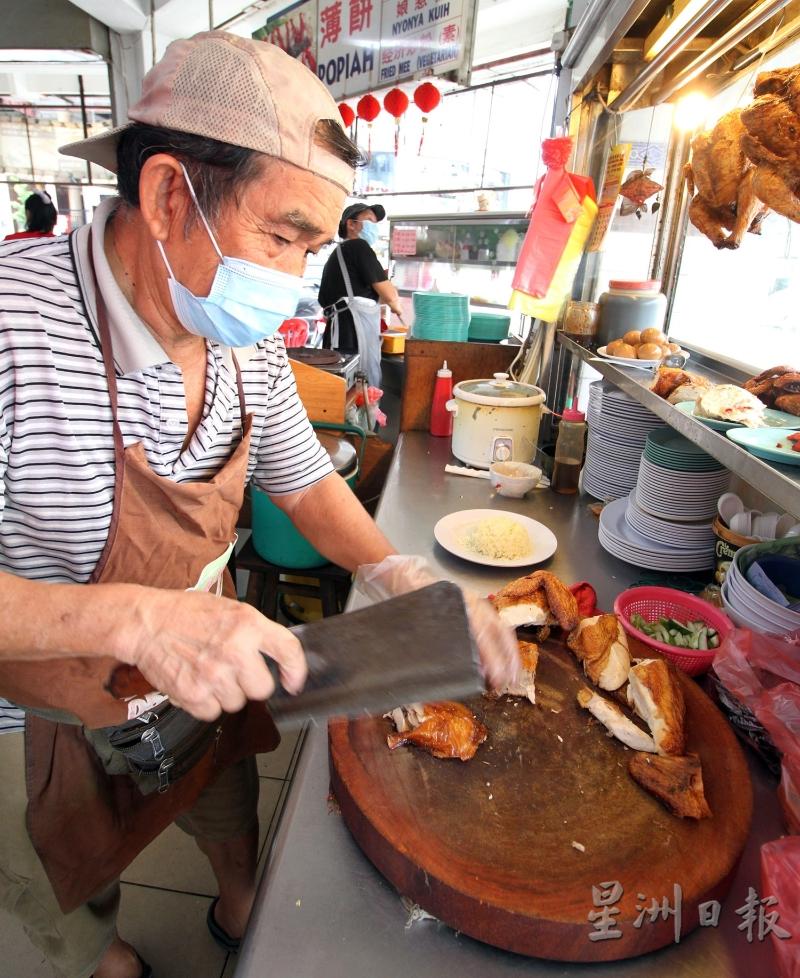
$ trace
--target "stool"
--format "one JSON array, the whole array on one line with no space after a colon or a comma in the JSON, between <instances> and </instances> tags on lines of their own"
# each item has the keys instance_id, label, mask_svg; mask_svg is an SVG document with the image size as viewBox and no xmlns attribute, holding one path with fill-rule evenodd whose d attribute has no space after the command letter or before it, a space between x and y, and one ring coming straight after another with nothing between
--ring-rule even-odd
<instances>
[{"instance_id":1,"label":"stool","mask_svg":"<svg viewBox=\"0 0 800 978\"><path fill-rule=\"evenodd\" d=\"M236 563L237 569L250 571L250 575L245 600L257 608L270 619L277 620L278 599L281 593L314 597L321 600L323 617L328 617L340 613L349 592L351 581L351 573L345 569L331 563L308 569L283 567L265 560L255 551L251 536L237 555ZM319 580L318 586L281 581L281 575L310 577Z\"/></svg>"}]
</instances>

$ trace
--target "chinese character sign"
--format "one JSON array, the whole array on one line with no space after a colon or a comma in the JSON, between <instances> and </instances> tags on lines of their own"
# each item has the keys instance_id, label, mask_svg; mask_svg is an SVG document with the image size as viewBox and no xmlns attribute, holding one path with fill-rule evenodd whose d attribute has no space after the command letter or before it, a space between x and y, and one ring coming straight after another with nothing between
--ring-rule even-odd
<instances>
[{"instance_id":1,"label":"chinese character sign","mask_svg":"<svg viewBox=\"0 0 800 978\"><path fill-rule=\"evenodd\" d=\"M299 59L317 74L337 100L432 74L436 75L456 71L461 81L469 70L477 0L302 0L268 20L253 36L275 44Z\"/></svg>"}]
</instances>

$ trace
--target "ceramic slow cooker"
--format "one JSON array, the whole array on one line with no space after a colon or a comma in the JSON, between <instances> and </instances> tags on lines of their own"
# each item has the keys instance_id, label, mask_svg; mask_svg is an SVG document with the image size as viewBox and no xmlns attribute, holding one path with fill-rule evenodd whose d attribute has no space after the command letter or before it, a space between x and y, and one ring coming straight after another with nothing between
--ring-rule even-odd
<instances>
[{"instance_id":1,"label":"ceramic slow cooker","mask_svg":"<svg viewBox=\"0 0 800 978\"><path fill-rule=\"evenodd\" d=\"M453 390L453 397L445 406L454 416L452 440L452 451L457 458L471 466L486 469L495 461L516 461L528 463L532 461L536 450L542 407L545 401L545 392L538 387L510 380L508 374L498 373L491 379L468 380L458 383Z\"/></svg>"}]
</instances>

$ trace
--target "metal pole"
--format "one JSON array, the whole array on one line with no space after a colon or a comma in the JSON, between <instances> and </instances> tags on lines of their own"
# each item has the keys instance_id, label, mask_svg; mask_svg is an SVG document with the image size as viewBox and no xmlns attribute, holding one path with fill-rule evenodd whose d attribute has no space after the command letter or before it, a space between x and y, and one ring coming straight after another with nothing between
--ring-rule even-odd
<instances>
[{"instance_id":1,"label":"metal pole","mask_svg":"<svg viewBox=\"0 0 800 978\"><path fill-rule=\"evenodd\" d=\"M691 41L730 4L731 0L713 0L701 9L647 65L609 106L612 111L621 112L631 107L660 72L677 56L683 51L687 44ZM788 2L788 0L779 0L779 2Z\"/></svg>"},{"instance_id":2,"label":"metal pole","mask_svg":"<svg viewBox=\"0 0 800 978\"><path fill-rule=\"evenodd\" d=\"M561 58L562 65L566 68L570 68L574 66L588 42L592 38L601 22L605 16L612 0L593 0L574 30Z\"/></svg>"},{"instance_id":3,"label":"metal pole","mask_svg":"<svg viewBox=\"0 0 800 978\"><path fill-rule=\"evenodd\" d=\"M83 76L78 74L79 95L83 135L84 139L88 138L89 133L87 111L85 101L85 92ZM91 184L92 180L91 165L88 160L86 164L87 182Z\"/></svg>"},{"instance_id":4,"label":"metal pole","mask_svg":"<svg viewBox=\"0 0 800 978\"><path fill-rule=\"evenodd\" d=\"M214 19L213 4L213 0L208 0L208 14L209 30L214 30Z\"/></svg>"},{"instance_id":5,"label":"metal pole","mask_svg":"<svg viewBox=\"0 0 800 978\"><path fill-rule=\"evenodd\" d=\"M699 75L716 60L734 47L742 40L789 4L790 0L764 0L755 7L729 31L715 42L675 76L659 94L659 100L664 101Z\"/></svg>"},{"instance_id":6,"label":"metal pole","mask_svg":"<svg viewBox=\"0 0 800 978\"><path fill-rule=\"evenodd\" d=\"M155 0L150 0L150 22L151 44L151 49L152 65L155 65L157 58L156 28L155 25Z\"/></svg>"},{"instance_id":7,"label":"metal pole","mask_svg":"<svg viewBox=\"0 0 800 978\"><path fill-rule=\"evenodd\" d=\"M33 183L36 183L36 178L33 154L31 139L30 135L28 115L24 112L22 113L25 125L27 146L29 154L31 178Z\"/></svg>"}]
</instances>

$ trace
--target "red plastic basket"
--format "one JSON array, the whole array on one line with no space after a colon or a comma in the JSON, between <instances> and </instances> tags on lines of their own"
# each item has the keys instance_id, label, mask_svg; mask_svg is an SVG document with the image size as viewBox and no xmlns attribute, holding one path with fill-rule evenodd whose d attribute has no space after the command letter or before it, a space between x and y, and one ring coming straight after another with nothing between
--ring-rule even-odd
<instances>
[{"instance_id":1,"label":"red plastic basket","mask_svg":"<svg viewBox=\"0 0 800 978\"><path fill-rule=\"evenodd\" d=\"M651 638L633 626L630 619L633 614L640 614L647 622L663 617L672 618L682 623L700 620L718 632L721 642L735 627L722 611L702 599L671 588L644 586L626 590L617 597L614 606L614 611L620 619L626 632L648 646L657 650L690 676L702 674L710 668L717 650L700 651L671 646Z\"/></svg>"}]
</instances>

